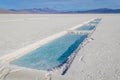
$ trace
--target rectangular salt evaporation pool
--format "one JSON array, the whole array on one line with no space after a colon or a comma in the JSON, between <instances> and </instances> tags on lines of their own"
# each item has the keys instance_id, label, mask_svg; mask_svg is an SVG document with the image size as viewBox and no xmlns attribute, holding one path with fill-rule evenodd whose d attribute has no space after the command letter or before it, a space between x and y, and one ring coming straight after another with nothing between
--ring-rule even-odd
<instances>
[{"instance_id":1,"label":"rectangular salt evaporation pool","mask_svg":"<svg viewBox=\"0 0 120 80\"><path fill-rule=\"evenodd\" d=\"M78 47L83 41L87 36L88 35L79 35L71 34L67 34L63 36L48 43L34 50L19 58L11 62L11 64L17 65L20 66L34 69L43 70L49 70L55 67L57 67L64 63L68 58Z\"/></svg>"},{"instance_id":2,"label":"rectangular salt evaporation pool","mask_svg":"<svg viewBox=\"0 0 120 80\"><path fill-rule=\"evenodd\" d=\"M91 21L88 23L82 26L77 28L76 30L93 30L98 23L99 23L101 19L96 19L92 21Z\"/></svg>"},{"instance_id":3,"label":"rectangular salt evaporation pool","mask_svg":"<svg viewBox=\"0 0 120 80\"><path fill-rule=\"evenodd\" d=\"M96 25L102 20L100 19L94 19L94 20L89 22L88 24L92 24Z\"/></svg>"},{"instance_id":4,"label":"rectangular salt evaporation pool","mask_svg":"<svg viewBox=\"0 0 120 80\"><path fill-rule=\"evenodd\" d=\"M96 27L93 25L84 25L80 27L75 30L92 30Z\"/></svg>"}]
</instances>

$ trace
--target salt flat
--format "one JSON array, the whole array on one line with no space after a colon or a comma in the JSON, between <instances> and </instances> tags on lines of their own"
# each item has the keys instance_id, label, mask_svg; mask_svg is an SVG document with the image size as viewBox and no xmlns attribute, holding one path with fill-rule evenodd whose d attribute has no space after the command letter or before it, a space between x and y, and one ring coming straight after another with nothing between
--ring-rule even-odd
<instances>
[{"instance_id":1,"label":"salt flat","mask_svg":"<svg viewBox=\"0 0 120 80\"><path fill-rule=\"evenodd\" d=\"M0 56L11 53L23 47L33 43L37 41L42 39L59 32L65 30L81 23L90 19L94 17L95 16L88 16L90 17L78 15L62 15L46 14L38 15L16 14L1 14L0 17Z\"/></svg>"},{"instance_id":2,"label":"salt flat","mask_svg":"<svg viewBox=\"0 0 120 80\"><path fill-rule=\"evenodd\" d=\"M6 54L9 54L23 47L33 43L44 38L54 34L72 27L76 25L80 24L93 18L99 17L103 19L102 20L100 24L98 25L96 30L91 37L93 39L89 41L89 43L80 50L77 55L66 74L64 75L53 74L51 78L53 80L120 80L120 57L119 59L120 53L120 26L120 22L119 24L120 19L120 15L118 14L55 14L47 15L49 14L35 15L23 15L25 14L14 15L12 14L6 15L2 14L4 15L0 15L0 56L2 56ZM0 74L0 79L13 80L24 80L50 80L48 79L43 78L43 77L47 76L43 74L46 72L40 73L42 72L27 69L23 68L24 69L15 69L15 71L11 71L7 77L5 73L10 71L3 70ZM1 74L4 74L2 75L3 77L1 77ZM24 74L24 77L20 77L23 76ZM5 78L4 75L6 76ZM1 68L0 71L1 72Z\"/></svg>"}]
</instances>

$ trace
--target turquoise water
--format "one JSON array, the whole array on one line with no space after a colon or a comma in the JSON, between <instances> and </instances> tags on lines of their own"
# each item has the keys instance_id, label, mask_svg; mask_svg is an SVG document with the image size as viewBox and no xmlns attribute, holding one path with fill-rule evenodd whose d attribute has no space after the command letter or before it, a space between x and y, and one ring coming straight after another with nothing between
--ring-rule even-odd
<instances>
[{"instance_id":1,"label":"turquoise water","mask_svg":"<svg viewBox=\"0 0 120 80\"><path fill-rule=\"evenodd\" d=\"M80 44L87 36L88 35L79 35L71 34L67 34L63 36L48 43L40 47L35 50L34 50L23 56L11 62L11 64L14 64L20 66L34 69L43 70L48 70L53 68L59 66L64 63L67 59L76 49Z\"/></svg>"},{"instance_id":2,"label":"turquoise water","mask_svg":"<svg viewBox=\"0 0 120 80\"><path fill-rule=\"evenodd\" d=\"M95 28L95 26L90 25L92 26L88 25L90 26L86 25L84 26L82 26L76 29L77 30L91 30Z\"/></svg>"},{"instance_id":3,"label":"turquoise water","mask_svg":"<svg viewBox=\"0 0 120 80\"><path fill-rule=\"evenodd\" d=\"M101 20L102 19L96 19L88 23L91 24L95 24L95 25L99 23Z\"/></svg>"},{"instance_id":4,"label":"turquoise water","mask_svg":"<svg viewBox=\"0 0 120 80\"><path fill-rule=\"evenodd\" d=\"M98 23L99 23L101 19L96 19L92 21L91 20L88 24L87 22L88 25L84 25L76 29L77 30L93 30ZM91 24L92 24L92 25L91 26Z\"/></svg>"},{"instance_id":5,"label":"turquoise water","mask_svg":"<svg viewBox=\"0 0 120 80\"><path fill-rule=\"evenodd\" d=\"M98 24L100 22L98 21L93 21L89 22L89 24Z\"/></svg>"},{"instance_id":6,"label":"turquoise water","mask_svg":"<svg viewBox=\"0 0 120 80\"><path fill-rule=\"evenodd\" d=\"M94 19L94 21L101 21L100 17L99 19Z\"/></svg>"}]
</instances>

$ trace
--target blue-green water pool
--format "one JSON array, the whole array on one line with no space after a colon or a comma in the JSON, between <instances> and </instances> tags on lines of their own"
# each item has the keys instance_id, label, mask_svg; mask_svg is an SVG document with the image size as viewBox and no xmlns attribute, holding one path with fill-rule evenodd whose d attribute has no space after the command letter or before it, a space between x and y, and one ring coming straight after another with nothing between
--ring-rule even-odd
<instances>
[{"instance_id":1,"label":"blue-green water pool","mask_svg":"<svg viewBox=\"0 0 120 80\"><path fill-rule=\"evenodd\" d=\"M71 34L67 34L63 36L48 43L32 51L17 59L11 62L11 64L14 64L20 66L34 69L43 70L48 70L53 68L59 66L65 62L68 58L78 47L85 39L88 36L86 35L79 35Z\"/></svg>"}]
</instances>

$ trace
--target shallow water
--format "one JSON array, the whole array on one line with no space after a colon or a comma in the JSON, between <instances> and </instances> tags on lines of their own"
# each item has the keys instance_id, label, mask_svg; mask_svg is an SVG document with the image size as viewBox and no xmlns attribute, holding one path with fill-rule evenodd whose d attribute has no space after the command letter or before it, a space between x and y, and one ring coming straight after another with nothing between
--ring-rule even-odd
<instances>
[{"instance_id":1,"label":"shallow water","mask_svg":"<svg viewBox=\"0 0 120 80\"><path fill-rule=\"evenodd\" d=\"M76 49L83 41L87 36L88 35L79 35L71 34L67 34L63 36L44 45L40 47L35 50L34 50L27 54L11 62L11 64L13 64L24 67L36 69L41 70L46 70L51 69L60 65L66 61L67 59Z\"/></svg>"},{"instance_id":2,"label":"shallow water","mask_svg":"<svg viewBox=\"0 0 120 80\"><path fill-rule=\"evenodd\" d=\"M92 26L88 25L84 25L86 26L82 26L76 29L77 30L92 30L96 27L94 26L90 25Z\"/></svg>"},{"instance_id":3,"label":"shallow water","mask_svg":"<svg viewBox=\"0 0 120 80\"><path fill-rule=\"evenodd\" d=\"M99 23L101 19L93 19L95 20L91 21L84 25L77 28L76 30L93 30L98 23Z\"/></svg>"}]
</instances>

